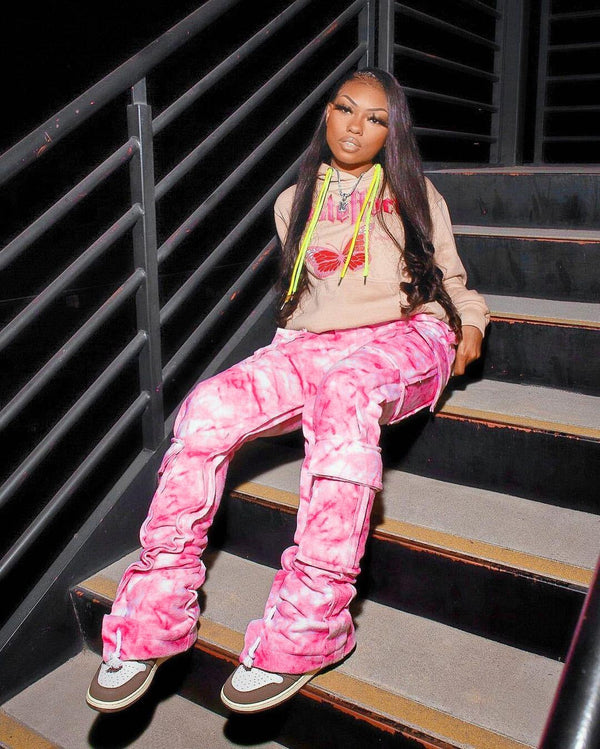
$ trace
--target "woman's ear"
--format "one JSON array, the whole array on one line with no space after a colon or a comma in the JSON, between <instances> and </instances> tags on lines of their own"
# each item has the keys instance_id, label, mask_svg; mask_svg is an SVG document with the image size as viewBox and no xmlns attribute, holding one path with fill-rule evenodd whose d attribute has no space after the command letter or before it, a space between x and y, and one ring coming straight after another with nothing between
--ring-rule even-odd
<instances>
[{"instance_id":1,"label":"woman's ear","mask_svg":"<svg viewBox=\"0 0 600 749\"><path fill-rule=\"evenodd\" d=\"M333 104L332 102L328 102L326 106L325 115L325 123L327 124L330 114L333 108Z\"/></svg>"}]
</instances>

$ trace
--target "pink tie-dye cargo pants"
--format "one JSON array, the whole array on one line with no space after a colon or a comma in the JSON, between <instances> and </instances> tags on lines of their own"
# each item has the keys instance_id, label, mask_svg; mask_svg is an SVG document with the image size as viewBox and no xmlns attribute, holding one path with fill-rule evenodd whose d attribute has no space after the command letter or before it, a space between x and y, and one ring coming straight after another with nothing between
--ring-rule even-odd
<instances>
[{"instance_id":1,"label":"pink tie-dye cargo pants","mask_svg":"<svg viewBox=\"0 0 600 749\"><path fill-rule=\"evenodd\" d=\"M449 378L454 355L454 335L447 325L430 315L421 314L406 320L320 334L279 329L272 343L239 364L197 385L182 405L175 424L173 440L159 471L159 484L140 534L143 549L140 560L129 567L121 581L111 613L103 619L104 660L118 652L121 659L145 659L176 654L189 648L196 640L199 611L197 592L206 577L201 557L207 543L207 533L222 495L228 464L236 450L245 442L259 436L280 434L303 426L306 450L300 481L300 501L294 545L283 552L281 570L277 571L262 619L249 623L240 660L270 671L300 673L333 664L350 652L356 642L349 608L369 527L369 517L375 492L381 488L382 466L379 444L380 423L393 423L427 406L432 408Z\"/></svg>"}]
</instances>

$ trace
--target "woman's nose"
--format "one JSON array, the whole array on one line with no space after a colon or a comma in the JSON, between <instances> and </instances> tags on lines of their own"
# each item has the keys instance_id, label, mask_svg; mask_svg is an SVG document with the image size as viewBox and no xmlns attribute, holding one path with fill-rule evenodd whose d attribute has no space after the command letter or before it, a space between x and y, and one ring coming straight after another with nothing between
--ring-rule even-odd
<instances>
[{"instance_id":1,"label":"woman's nose","mask_svg":"<svg viewBox=\"0 0 600 749\"><path fill-rule=\"evenodd\" d=\"M348 123L348 130L353 133L358 134L362 133L362 126L359 118L353 117Z\"/></svg>"}]
</instances>

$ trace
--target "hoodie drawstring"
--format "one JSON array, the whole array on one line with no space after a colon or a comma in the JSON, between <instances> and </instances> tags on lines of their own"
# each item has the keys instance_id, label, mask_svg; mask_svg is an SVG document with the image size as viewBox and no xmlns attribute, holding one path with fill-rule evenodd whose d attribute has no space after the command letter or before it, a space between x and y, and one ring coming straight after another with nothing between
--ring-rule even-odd
<instances>
[{"instance_id":1,"label":"hoodie drawstring","mask_svg":"<svg viewBox=\"0 0 600 749\"><path fill-rule=\"evenodd\" d=\"M317 200L317 204L310 221L306 232L301 243L300 249L294 266L285 302L288 302L297 289L306 253L324 204L328 188L333 175L333 168L328 168Z\"/></svg>"},{"instance_id":2,"label":"hoodie drawstring","mask_svg":"<svg viewBox=\"0 0 600 749\"><path fill-rule=\"evenodd\" d=\"M346 273L350 263L363 216L366 212L365 227L365 261L363 273L363 277L366 279L369 269L369 255L368 251L370 222L373 209L378 192L381 174L382 170L380 164L376 164L374 174L368 189L367 194L360 211L356 222L352 239L340 277L340 284Z\"/></svg>"},{"instance_id":3,"label":"hoodie drawstring","mask_svg":"<svg viewBox=\"0 0 600 749\"><path fill-rule=\"evenodd\" d=\"M380 164L376 164L373 176L365 199L356 222L352 239L340 276L340 283L345 275L352 257L363 217L365 215L365 261L363 274L365 281L369 271L369 255L368 251L370 223L373 210L381 181L382 168ZM302 241L294 266L285 302L286 304L296 292L298 287L300 277L306 254L324 205L329 185L333 176L334 171L330 166L326 171L322 187L318 196L316 206Z\"/></svg>"}]
</instances>

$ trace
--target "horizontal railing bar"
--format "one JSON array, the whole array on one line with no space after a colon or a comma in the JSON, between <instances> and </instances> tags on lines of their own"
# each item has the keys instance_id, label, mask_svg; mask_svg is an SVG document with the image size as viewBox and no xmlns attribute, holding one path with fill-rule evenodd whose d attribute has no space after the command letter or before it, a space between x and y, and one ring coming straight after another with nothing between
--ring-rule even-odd
<instances>
[{"instance_id":1,"label":"horizontal railing bar","mask_svg":"<svg viewBox=\"0 0 600 749\"><path fill-rule=\"evenodd\" d=\"M233 331L226 342L218 353L202 371L197 379L200 381L212 376L218 372L229 358L243 339L251 333L252 328L260 317L274 307L276 296L276 290L272 287L261 299L259 303L255 306L245 318L238 328ZM167 430L171 427L170 421L174 420L176 414L174 414L167 419Z\"/></svg>"},{"instance_id":2,"label":"horizontal railing bar","mask_svg":"<svg viewBox=\"0 0 600 749\"><path fill-rule=\"evenodd\" d=\"M39 537L72 495L134 422L142 415L150 400L149 394L144 391L135 400L106 434L94 447L81 464L70 476L68 480L54 496L3 557L0 561L0 579L8 573Z\"/></svg>"},{"instance_id":3,"label":"horizontal railing bar","mask_svg":"<svg viewBox=\"0 0 600 749\"><path fill-rule=\"evenodd\" d=\"M545 106L544 108L546 112L587 112L600 111L600 104L593 105L563 105Z\"/></svg>"},{"instance_id":4,"label":"horizontal railing bar","mask_svg":"<svg viewBox=\"0 0 600 749\"><path fill-rule=\"evenodd\" d=\"M114 173L121 166L129 161L133 155L139 148L139 144L136 139L131 138L62 197L34 221L2 250L0 252L0 271L4 268L13 260L79 203L90 195L88 194Z\"/></svg>"},{"instance_id":5,"label":"horizontal railing bar","mask_svg":"<svg viewBox=\"0 0 600 749\"><path fill-rule=\"evenodd\" d=\"M395 3L395 10L405 16L410 17L441 29L455 35L487 47L494 50L499 50L500 48L496 42L443 20L437 17L410 7L400 3Z\"/></svg>"},{"instance_id":6,"label":"horizontal railing bar","mask_svg":"<svg viewBox=\"0 0 600 749\"><path fill-rule=\"evenodd\" d=\"M80 328L46 363L6 405L0 412L0 429L2 429L15 418L56 373L60 371L70 359L107 321L126 301L132 297L143 282L145 277L144 271L138 268Z\"/></svg>"},{"instance_id":7,"label":"horizontal railing bar","mask_svg":"<svg viewBox=\"0 0 600 749\"><path fill-rule=\"evenodd\" d=\"M467 107L485 110L490 112L494 112L498 111L498 107L491 104L463 98L439 93L422 89L417 89L405 86L402 87L406 95L425 99L455 104Z\"/></svg>"},{"instance_id":8,"label":"horizontal railing bar","mask_svg":"<svg viewBox=\"0 0 600 749\"><path fill-rule=\"evenodd\" d=\"M448 138L465 139L491 143L495 142L496 138L492 136L482 134L449 130L433 128L419 127L415 127L415 132L419 135L427 135Z\"/></svg>"},{"instance_id":9,"label":"horizontal railing bar","mask_svg":"<svg viewBox=\"0 0 600 749\"><path fill-rule=\"evenodd\" d=\"M451 60L402 45L394 44L394 50L396 54L400 54L434 64L444 68L456 70L462 72L494 82L499 80L498 75L466 65Z\"/></svg>"},{"instance_id":10,"label":"horizontal railing bar","mask_svg":"<svg viewBox=\"0 0 600 749\"><path fill-rule=\"evenodd\" d=\"M5 182L39 157L110 101L140 80L153 68L241 0L208 0L204 4L87 90L8 150L0 158L0 184Z\"/></svg>"},{"instance_id":11,"label":"horizontal railing bar","mask_svg":"<svg viewBox=\"0 0 600 749\"><path fill-rule=\"evenodd\" d=\"M153 132L156 136L181 114L211 87L217 83L227 74L236 67L262 44L309 4L312 0L296 0L247 41L214 68L205 76L170 105L163 110L153 121Z\"/></svg>"},{"instance_id":12,"label":"horizontal railing bar","mask_svg":"<svg viewBox=\"0 0 600 749\"><path fill-rule=\"evenodd\" d=\"M189 337L169 361L163 369L163 383L167 382L174 377L180 366L185 362L207 333L220 318L225 310L240 292L253 282L259 268L275 251L277 247L277 242L274 236L242 274Z\"/></svg>"},{"instance_id":13,"label":"horizontal railing bar","mask_svg":"<svg viewBox=\"0 0 600 749\"><path fill-rule=\"evenodd\" d=\"M364 0L355 0L355 2L350 6L315 37L310 42L234 112L185 157L181 160L175 168L159 181L156 187L156 200L162 199L164 195L224 138L236 128L244 119L251 112L265 100L320 47L330 38L332 32L337 30L344 24L348 22L357 14L364 4Z\"/></svg>"},{"instance_id":14,"label":"horizontal railing bar","mask_svg":"<svg viewBox=\"0 0 600 749\"><path fill-rule=\"evenodd\" d=\"M493 8L484 3L479 0L461 0L462 3L482 11L496 18L501 18L501 13L495 8Z\"/></svg>"},{"instance_id":15,"label":"horizontal railing bar","mask_svg":"<svg viewBox=\"0 0 600 749\"><path fill-rule=\"evenodd\" d=\"M42 312L48 305L52 303L74 278L80 274L112 244L131 228L142 214L141 206L135 204L121 217L51 283L39 294L9 323L0 332L0 350L4 349L18 334Z\"/></svg>"},{"instance_id":16,"label":"horizontal railing bar","mask_svg":"<svg viewBox=\"0 0 600 749\"><path fill-rule=\"evenodd\" d=\"M589 81L595 81L600 80L600 74L574 74L570 75L566 75L548 76L547 80L550 82L566 82Z\"/></svg>"},{"instance_id":17,"label":"horizontal railing bar","mask_svg":"<svg viewBox=\"0 0 600 749\"><path fill-rule=\"evenodd\" d=\"M48 455L56 444L84 414L91 405L107 388L117 376L139 353L146 343L147 337L144 331L140 331L99 376L94 382L48 433L5 482L0 489L0 508L6 504L12 495L24 482L39 465L42 460Z\"/></svg>"},{"instance_id":18,"label":"horizontal railing bar","mask_svg":"<svg viewBox=\"0 0 600 749\"><path fill-rule=\"evenodd\" d=\"M590 10L588 11L575 11L550 14L550 21L561 20L570 20L587 19L600 17L600 10Z\"/></svg>"},{"instance_id":19,"label":"horizontal railing bar","mask_svg":"<svg viewBox=\"0 0 600 749\"><path fill-rule=\"evenodd\" d=\"M162 263L201 222L219 203L223 198L256 164L263 153L267 153L275 142L285 134L305 112L309 111L315 102L325 93L335 80L340 71L346 71L364 55L364 45L360 45L315 89L311 92L293 112L262 142L206 200L187 217L184 221L165 241L158 249L158 262Z\"/></svg>"},{"instance_id":20,"label":"horizontal railing bar","mask_svg":"<svg viewBox=\"0 0 600 749\"><path fill-rule=\"evenodd\" d=\"M600 49L600 42L579 42L581 43L557 44L553 44L548 46L549 52L562 51L579 51L593 49Z\"/></svg>"},{"instance_id":21,"label":"horizontal railing bar","mask_svg":"<svg viewBox=\"0 0 600 749\"><path fill-rule=\"evenodd\" d=\"M582 135L580 136L544 136L544 141L547 142L600 142L600 136L596 135Z\"/></svg>"},{"instance_id":22,"label":"horizontal railing bar","mask_svg":"<svg viewBox=\"0 0 600 749\"><path fill-rule=\"evenodd\" d=\"M268 207L273 205L276 198L282 190L287 185L299 166L302 157L299 157L253 207L226 237L220 243L168 301L161 310L160 319L161 326L165 325L173 315L206 278L216 265L226 254L236 242L240 240L258 218Z\"/></svg>"}]
</instances>

